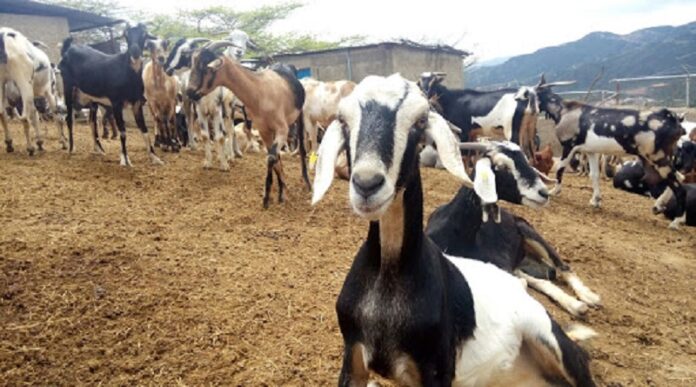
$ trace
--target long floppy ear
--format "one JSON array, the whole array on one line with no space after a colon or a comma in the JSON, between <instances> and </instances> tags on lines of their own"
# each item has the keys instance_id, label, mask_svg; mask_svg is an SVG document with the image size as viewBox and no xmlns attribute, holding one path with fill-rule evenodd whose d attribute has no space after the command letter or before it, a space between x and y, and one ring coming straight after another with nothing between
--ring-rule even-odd
<instances>
[{"instance_id":1,"label":"long floppy ear","mask_svg":"<svg viewBox=\"0 0 696 387\"><path fill-rule=\"evenodd\" d=\"M334 120L328 127L324 135L318 150L317 154L316 171L313 186L312 206L321 200L330 187L334 177L336 161L341 150L343 149L345 140L342 131L341 125L338 120Z\"/></svg>"},{"instance_id":2,"label":"long floppy ear","mask_svg":"<svg viewBox=\"0 0 696 387\"><path fill-rule=\"evenodd\" d=\"M223 62L223 60L222 59L218 57L218 58L209 63L207 67L208 67L216 71L222 66Z\"/></svg>"},{"instance_id":3,"label":"long floppy ear","mask_svg":"<svg viewBox=\"0 0 696 387\"><path fill-rule=\"evenodd\" d=\"M483 157L477 161L475 167L474 189L477 195L481 198L482 202L487 204L496 203L498 200L496 187L495 176L491 166L491 161L488 157Z\"/></svg>"},{"instance_id":4,"label":"long floppy ear","mask_svg":"<svg viewBox=\"0 0 696 387\"><path fill-rule=\"evenodd\" d=\"M441 162L446 169L455 176L462 180L463 184L469 187L473 187L473 183L465 171L459 147L459 141L450 129L445 119L438 114L431 111L428 118L428 127L426 131L429 136L434 140Z\"/></svg>"}]
</instances>

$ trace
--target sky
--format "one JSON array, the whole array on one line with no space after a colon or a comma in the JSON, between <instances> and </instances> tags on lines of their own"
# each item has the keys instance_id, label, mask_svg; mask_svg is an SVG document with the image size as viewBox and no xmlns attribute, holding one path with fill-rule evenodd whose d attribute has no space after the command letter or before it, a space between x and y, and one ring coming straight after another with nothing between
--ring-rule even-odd
<instances>
[{"instance_id":1,"label":"sky","mask_svg":"<svg viewBox=\"0 0 696 387\"><path fill-rule=\"evenodd\" d=\"M332 39L352 35L364 35L371 42L402 38L428 42L450 44L473 52L477 60L483 61L533 52L540 48L576 40L593 31L605 31L623 34L642 28L661 25L681 25L696 20L696 0L584 0L580 1L546 0L503 1L497 0L422 0L418 1L356 0L304 0L304 7L293 12L289 18L275 24L272 28L274 32L305 32L315 34L321 38ZM223 5L242 10L251 9L261 5L282 3L282 0L117 0L126 7L143 12L173 12L177 9L201 8L211 5Z\"/></svg>"}]
</instances>

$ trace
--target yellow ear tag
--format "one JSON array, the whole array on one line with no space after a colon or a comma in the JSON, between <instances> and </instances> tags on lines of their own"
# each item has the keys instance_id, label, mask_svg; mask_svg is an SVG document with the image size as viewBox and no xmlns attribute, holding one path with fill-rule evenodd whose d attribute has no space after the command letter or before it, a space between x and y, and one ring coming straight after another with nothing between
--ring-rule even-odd
<instances>
[{"instance_id":1,"label":"yellow ear tag","mask_svg":"<svg viewBox=\"0 0 696 387\"><path fill-rule=\"evenodd\" d=\"M312 164L316 163L316 162L318 158L317 154L315 152L311 152L309 158L309 163Z\"/></svg>"}]
</instances>

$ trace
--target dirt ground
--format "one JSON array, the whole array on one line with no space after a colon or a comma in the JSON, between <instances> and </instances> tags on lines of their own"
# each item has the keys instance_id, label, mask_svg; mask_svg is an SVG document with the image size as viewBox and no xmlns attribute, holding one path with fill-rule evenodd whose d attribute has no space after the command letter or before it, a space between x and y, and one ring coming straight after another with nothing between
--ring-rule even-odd
<instances>
[{"instance_id":1,"label":"dirt ground","mask_svg":"<svg viewBox=\"0 0 696 387\"><path fill-rule=\"evenodd\" d=\"M156 384L165 385L323 386L336 384L342 348L333 306L354 254L367 232L367 224L349 211L346 182L335 183L326 199L314 210L309 205L309 193L301 185L298 159L285 159L290 188L289 201L264 211L261 206L265 158L249 154L227 173L202 169L202 153L162 154L166 166L149 166L141 137L134 131L128 132L133 169L118 166L118 141L108 141L106 157L92 155L87 127L77 129L77 153L71 156L60 150L54 134L47 140L47 152L30 158L26 153L23 138L15 126L15 154L0 153L0 385ZM586 283L603 297L604 308L590 311L584 322L601 335L587 344L597 382L607 386L696 386L696 229L667 230L668 220L651 215L651 200L615 190L603 182L604 208L598 211L588 206L591 190L588 178L569 176L563 193L542 210L513 207L514 212L524 215L562 254ZM446 172L426 169L424 175L426 214L452 198L458 186ZM564 325L571 318L543 297L535 294Z\"/></svg>"}]
</instances>

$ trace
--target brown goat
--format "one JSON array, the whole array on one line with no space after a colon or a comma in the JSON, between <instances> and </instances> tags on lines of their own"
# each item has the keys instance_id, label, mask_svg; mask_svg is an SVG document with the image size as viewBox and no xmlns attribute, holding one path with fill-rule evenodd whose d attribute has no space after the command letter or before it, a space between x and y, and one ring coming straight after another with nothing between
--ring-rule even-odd
<instances>
[{"instance_id":1,"label":"brown goat","mask_svg":"<svg viewBox=\"0 0 696 387\"><path fill-rule=\"evenodd\" d=\"M235 60L215 52L232 44L226 41L217 41L209 44L192 54L192 68L187 93L194 101L209 93L218 86L228 87L244 104L248 114L259 132L268 151L266 180L263 202L264 208L268 208L270 199L269 195L273 181L273 171L277 177L279 189L279 203L284 201L285 178L280 157L280 148L287 143L289 126L297 121L302 171L302 176L309 190L311 188L307 172L302 109L305 97L304 89L295 76L293 69L283 65L276 65L272 68L256 72L249 70Z\"/></svg>"},{"instance_id":2,"label":"brown goat","mask_svg":"<svg viewBox=\"0 0 696 387\"><path fill-rule=\"evenodd\" d=\"M168 45L168 40L156 39L158 40L147 40L145 47L151 52L151 61L144 66L142 74L144 86L144 94L151 114L156 123L156 137L155 144L159 144L164 151L170 150L178 152L180 148L175 120L177 99L177 80L172 76L168 76L164 70L165 51Z\"/></svg>"},{"instance_id":3,"label":"brown goat","mask_svg":"<svg viewBox=\"0 0 696 387\"><path fill-rule=\"evenodd\" d=\"M532 164L536 169L545 174L548 174L551 170L554 164L552 148L550 144L546 144L540 151L535 152Z\"/></svg>"}]
</instances>

